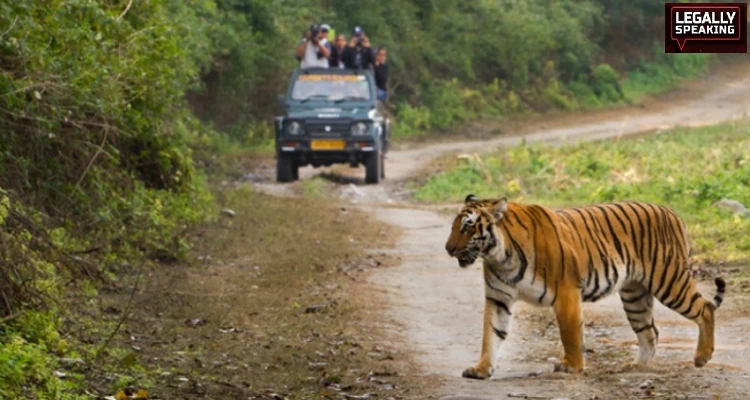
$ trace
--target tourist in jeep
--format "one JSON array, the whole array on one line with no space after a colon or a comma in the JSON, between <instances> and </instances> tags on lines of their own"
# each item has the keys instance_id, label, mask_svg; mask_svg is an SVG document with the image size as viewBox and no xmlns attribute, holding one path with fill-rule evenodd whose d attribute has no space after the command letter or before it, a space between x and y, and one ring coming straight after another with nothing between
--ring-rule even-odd
<instances>
[{"instance_id":1,"label":"tourist in jeep","mask_svg":"<svg viewBox=\"0 0 750 400\"><path fill-rule=\"evenodd\" d=\"M358 26L356 26L353 31L353 35L342 55L342 59L346 68L351 69L370 69L374 64L374 56L369 39L365 34L362 28Z\"/></svg>"},{"instance_id":2,"label":"tourist in jeep","mask_svg":"<svg viewBox=\"0 0 750 400\"><path fill-rule=\"evenodd\" d=\"M347 42L346 35L340 32L336 37L331 48L331 54L329 58L329 68L346 68L342 59L343 53L347 46Z\"/></svg>"},{"instance_id":3,"label":"tourist in jeep","mask_svg":"<svg viewBox=\"0 0 750 400\"><path fill-rule=\"evenodd\" d=\"M389 75L389 70L387 62L387 53L385 47L379 47L376 53L374 65L374 76L377 89L377 99L383 102L386 102L388 97L387 88L387 83Z\"/></svg>"},{"instance_id":4,"label":"tourist in jeep","mask_svg":"<svg viewBox=\"0 0 750 400\"><path fill-rule=\"evenodd\" d=\"M300 68L304 69L317 67L320 68L328 68L329 64L328 58L331 52L329 46L320 25L315 24L311 26L298 46L296 52L296 56L300 63Z\"/></svg>"}]
</instances>

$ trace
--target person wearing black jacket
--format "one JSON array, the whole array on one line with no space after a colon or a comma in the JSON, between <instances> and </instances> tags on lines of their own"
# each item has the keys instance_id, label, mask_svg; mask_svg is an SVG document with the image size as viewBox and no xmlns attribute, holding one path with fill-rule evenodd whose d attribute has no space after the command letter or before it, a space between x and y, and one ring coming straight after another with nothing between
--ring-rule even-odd
<instances>
[{"instance_id":1,"label":"person wearing black jacket","mask_svg":"<svg viewBox=\"0 0 750 400\"><path fill-rule=\"evenodd\" d=\"M347 42L345 34L337 34L332 47L331 48L331 53L329 57L329 68L346 68L342 59L343 52L347 46Z\"/></svg>"},{"instance_id":2,"label":"person wearing black jacket","mask_svg":"<svg viewBox=\"0 0 750 400\"><path fill-rule=\"evenodd\" d=\"M344 62L345 68L352 69L370 69L374 64L374 56L369 39L364 33L361 27L358 26L354 28L353 35L348 45L344 50L341 56L341 60Z\"/></svg>"},{"instance_id":3,"label":"person wearing black jacket","mask_svg":"<svg viewBox=\"0 0 750 400\"><path fill-rule=\"evenodd\" d=\"M387 59L387 53L385 47L379 47L376 53L374 64L374 76L377 89L377 96L378 100L385 102L388 96L387 89L387 83L389 75L389 67L386 61Z\"/></svg>"}]
</instances>

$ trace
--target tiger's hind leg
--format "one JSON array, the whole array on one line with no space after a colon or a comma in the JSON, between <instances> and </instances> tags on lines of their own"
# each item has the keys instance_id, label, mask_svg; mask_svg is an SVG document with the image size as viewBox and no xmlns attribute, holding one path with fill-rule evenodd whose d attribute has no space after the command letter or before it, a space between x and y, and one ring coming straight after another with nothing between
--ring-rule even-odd
<instances>
[{"instance_id":1,"label":"tiger's hind leg","mask_svg":"<svg viewBox=\"0 0 750 400\"><path fill-rule=\"evenodd\" d=\"M629 322L639 341L639 354L635 360L636 364L645 365L652 359L655 354L659 334L654 322L653 315L654 295L644 286L640 283L635 282L625 285L619 292Z\"/></svg>"},{"instance_id":2,"label":"tiger's hind leg","mask_svg":"<svg viewBox=\"0 0 750 400\"><path fill-rule=\"evenodd\" d=\"M694 359L694 366L703 367L712 357L714 350L714 312L721 303L725 288L725 282L718 277L716 281L717 291L713 302L704 298L698 291L695 283L688 269L679 274L677 280L680 284L675 284L676 290L657 295L666 306L696 323L699 327L699 333L698 344Z\"/></svg>"}]
</instances>

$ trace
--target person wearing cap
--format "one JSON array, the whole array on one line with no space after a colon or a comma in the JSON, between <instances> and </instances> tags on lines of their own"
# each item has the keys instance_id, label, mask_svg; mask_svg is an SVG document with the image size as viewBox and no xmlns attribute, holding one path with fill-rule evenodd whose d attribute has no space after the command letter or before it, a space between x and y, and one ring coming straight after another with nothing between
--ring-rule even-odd
<instances>
[{"instance_id":1,"label":"person wearing cap","mask_svg":"<svg viewBox=\"0 0 750 400\"><path fill-rule=\"evenodd\" d=\"M329 64L328 58L331 52L329 47L330 45L324 37L322 30L322 26L316 25L312 25L298 46L296 52L296 56L300 63L300 68L310 68L314 67L321 68L328 68Z\"/></svg>"},{"instance_id":2,"label":"person wearing cap","mask_svg":"<svg viewBox=\"0 0 750 400\"><path fill-rule=\"evenodd\" d=\"M330 25L328 24L322 24L321 23L320 28L322 39L321 39L325 46L326 45L329 49L330 50L331 48L331 43L329 40L329 33L331 29Z\"/></svg>"},{"instance_id":3,"label":"person wearing cap","mask_svg":"<svg viewBox=\"0 0 750 400\"><path fill-rule=\"evenodd\" d=\"M374 56L369 39L365 34L363 29L357 25L353 30L353 35L342 55L342 60L346 68L353 69L370 69L374 64Z\"/></svg>"},{"instance_id":4,"label":"person wearing cap","mask_svg":"<svg viewBox=\"0 0 750 400\"><path fill-rule=\"evenodd\" d=\"M329 51L328 59L329 67L331 67L331 59L334 55L334 43L329 40L329 35L332 27L328 24L321 24L320 29L322 38L321 41L326 47Z\"/></svg>"}]
</instances>

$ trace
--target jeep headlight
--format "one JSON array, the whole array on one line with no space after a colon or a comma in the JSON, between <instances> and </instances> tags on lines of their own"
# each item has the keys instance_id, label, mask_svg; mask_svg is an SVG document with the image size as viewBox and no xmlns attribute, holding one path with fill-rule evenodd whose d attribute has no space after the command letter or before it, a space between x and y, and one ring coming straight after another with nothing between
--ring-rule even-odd
<instances>
[{"instance_id":1,"label":"jeep headlight","mask_svg":"<svg viewBox=\"0 0 750 400\"><path fill-rule=\"evenodd\" d=\"M356 136L357 135L361 136L367 134L369 129L367 128L369 128L367 124L363 122L358 122L351 125L351 134Z\"/></svg>"},{"instance_id":2,"label":"jeep headlight","mask_svg":"<svg viewBox=\"0 0 750 400\"><path fill-rule=\"evenodd\" d=\"M298 135L302 133L303 131L302 126L299 122L295 121L291 121L287 126L287 133L291 135Z\"/></svg>"}]
</instances>

